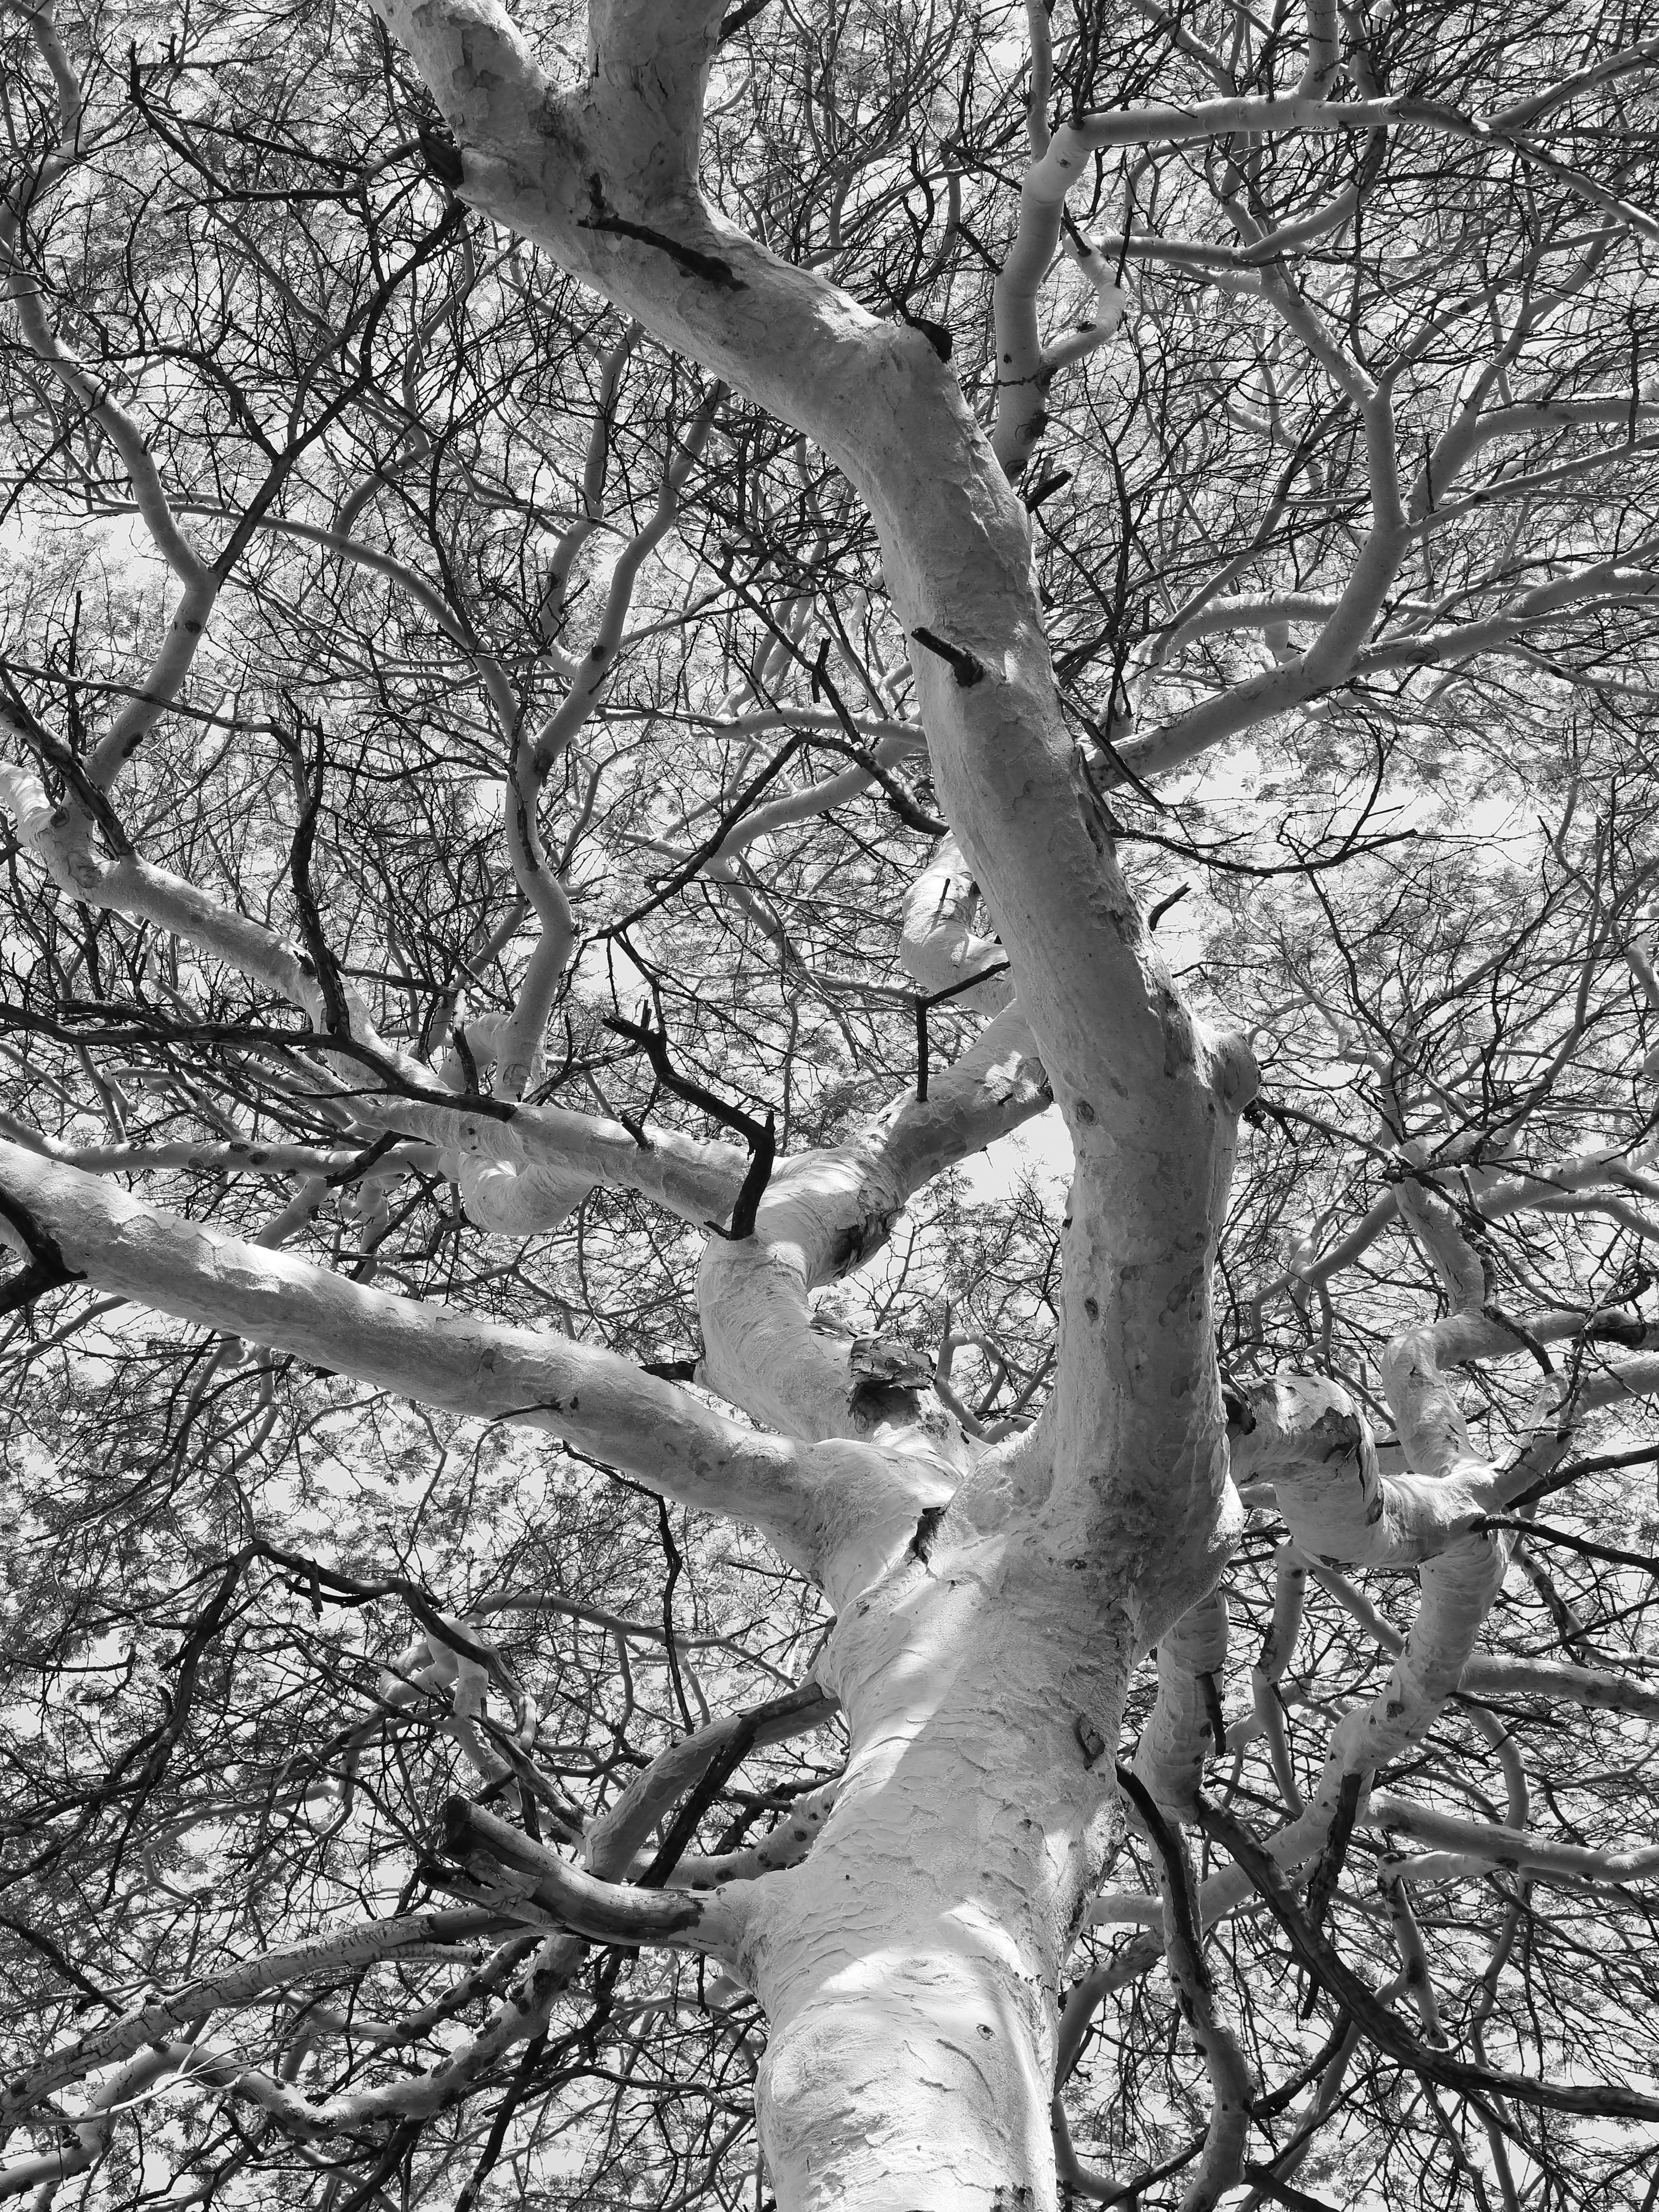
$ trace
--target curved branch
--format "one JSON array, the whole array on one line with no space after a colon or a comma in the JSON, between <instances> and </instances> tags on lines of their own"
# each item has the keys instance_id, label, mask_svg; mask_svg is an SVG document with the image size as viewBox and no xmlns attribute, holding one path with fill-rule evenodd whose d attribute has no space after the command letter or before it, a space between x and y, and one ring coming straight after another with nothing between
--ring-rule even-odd
<instances>
[{"instance_id":1,"label":"curved branch","mask_svg":"<svg viewBox=\"0 0 1659 2212\"><path fill-rule=\"evenodd\" d=\"M814 1490L808 1456L792 1445L722 1420L690 1395L612 1355L555 1335L489 1323L445 1307L390 1297L281 1253L210 1233L142 1204L94 1177L0 1142L0 1192L58 1244L67 1261L96 1286L203 1326L282 1347L324 1368L461 1414L515 1422L567 1438L688 1504L751 1521L798 1551L805 1539Z\"/></svg>"},{"instance_id":2,"label":"curved branch","mask_svg":"<svg viewBox=\"0 0 1659 2212\"><path fill-rule=\"evenodd\" d=\"M319 1975L338 1978L375 1961L454 1948L470 1937L499 1931L503 1924L501 1914L470 1909L453 1909L369 1920L198 1980L175 1994L140 2007L51 2052L37 2064L9 2080L0 2098L0 2125L9 2126L40 2100L73 2080L179 2034L212 2013L251 2004Z\"/></svg>"},{"instance_id":3,"label":"curved branch","mask_svg":"<svg viewBox=\"0 0 1659 2212\"><path fill-rule=\"evenodd\" d=\"M1303 1913L1279 1864L1249 1830L1220 1808L1205 1802L1197 1815L1204 1833L1227 1850L1260 1893L1286 1935L1299 1960L1379 2049L1415 2071L1421 2078L1477 2095L1503 2095L1543 2110L1606 2117L1659 2120L1659 2100L1611 2083L1584 2089L1505 2073L1459 2060L1442 2050L1419 2043Z\"/></svg>"},{"instance_id":4,"label":"curved branch","mask_svg":"<svg viewBox=\"0 0 1659 2212\"><path fill-rule=\"evenodd\" d=\"M1595 1850L1555 1843L1509 1826L1469 1820L1383 1792L1372 1796L1362 1822L1365 1826L1409 1836L1470 1863L1481 1872L1504 1867L1571 1882L1620 1884L1647 1880L1659 1874L1659 1844L1625 1850ZM1431 1861L1407 1862L1401 1870L1412 1879L1437 1879L1468 1869Z\"/></svg>"},{"instance_id":5,"label":"curved branch","mask_svg":"<svg viewBox=\"0 0 1659 2212\"><path fill-rule=\"evenodd\" d=\"M514 1900L504 1908L522 1917L526 1907L591 1940L634 1948L663 1947L732 1956L743 1932L743 1918L730 1892L708 1898L686 1893L651 1891L599 1880L461 1797L452 1797L443 1808L442 1838L446 1854L472 1873L489 1898Z\"/></svg>"}]
</instances>

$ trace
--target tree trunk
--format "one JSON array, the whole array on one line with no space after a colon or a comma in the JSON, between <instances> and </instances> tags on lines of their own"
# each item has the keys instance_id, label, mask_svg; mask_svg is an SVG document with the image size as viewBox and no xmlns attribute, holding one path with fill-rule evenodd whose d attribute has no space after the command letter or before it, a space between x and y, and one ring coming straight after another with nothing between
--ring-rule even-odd
<instances>
[{"instance_id":1,"label":"tree trunk","mask_svg":"<svg viewBox=\"0 0 1659 2212\"><path fill-rule=\"evenodd\" d=\"M880 1589L845 1608L820 1675L842 1695L853 1735L846 1781L825 1832L802 1866L768 1878L754 1895L743 1964L769 2015L769 2044L757 2087L761 2130L773 2188L786 2212L956 2212L956 2207L1052 2206L1056 2185L1049 2123L1058 1981L1105 1845L1113 1809L1109 1758L1090 1765L1077 1725L1084 1718L1115 1743L1130 1655L1127 1617L1100 1571L1072 1565L1030 1526L929 1542Z\"/></svg>"}]
</instances>

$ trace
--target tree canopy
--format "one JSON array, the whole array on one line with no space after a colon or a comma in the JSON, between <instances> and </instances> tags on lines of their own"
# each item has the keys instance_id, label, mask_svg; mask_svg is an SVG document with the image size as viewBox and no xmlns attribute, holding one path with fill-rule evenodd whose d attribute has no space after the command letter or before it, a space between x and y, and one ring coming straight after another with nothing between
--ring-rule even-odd
<instances>
[{"instance_id":1,"label":"tree canopy","mask_svg":"<svg viewBox=\"0 0 1659 2212\"><path fill-rule=\"evenodd\" d=\"M205 0L187 9L6 0L0 12L0 823L8 872L0 1000L0 1364L5 1369L0 1948L8 1981L0 2196L125 2205L812 2207L1408 2205L1553 2212L1659 2203L1655 1960L1659 1150L1659 42L1624 5L890 3Z\"/></svg>"}]
</instances>

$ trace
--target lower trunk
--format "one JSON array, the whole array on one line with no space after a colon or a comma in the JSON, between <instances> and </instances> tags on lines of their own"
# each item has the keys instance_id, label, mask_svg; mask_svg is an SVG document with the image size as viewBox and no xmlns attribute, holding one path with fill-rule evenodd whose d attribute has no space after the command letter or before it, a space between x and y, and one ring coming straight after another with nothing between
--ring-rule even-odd
<instances>
[{"instance_id":1,"label":"lower trunk","mask_svg":"<svg viewBox=\"0 0 1659 2212\"><path fill-rule=\"evenodd\" d=\"M965 2208L1016 2207L1048 2212L1056 2190L1048 2114L1054 2069L1049 1961L1026 1953L976 1916L971 1897L894 1917L890 1924L818 1936L802 1930L801 1959L774 2022L758 2086L762 2144L780 2212L964 2212Z\"/></svg>"},{"instance_id":2,"label":"lower trunk","mask_svg":"<svg viewBox=\"0 0 1659 2212\"><path fill-rule=\"evenodd\" d=\"M1079 1717L1115 1742L1128 1657L1127 1633L1091 1577L1021 1540L987 1540L915 1566L842 1614L828 1670L848 1711L853 1738L847 1780L824 1833L803 1866L768 1879L757 1902L745 1965L770 2022L758 2094L761 2138L781 2212L961 2212L963 2207L1051 2208L1056 2186L1049 2124L1058 1980L1103 1850L1113 1808L1109 1759L1091 1769L1079 1740Z\"/></svg>"}]
</instances>

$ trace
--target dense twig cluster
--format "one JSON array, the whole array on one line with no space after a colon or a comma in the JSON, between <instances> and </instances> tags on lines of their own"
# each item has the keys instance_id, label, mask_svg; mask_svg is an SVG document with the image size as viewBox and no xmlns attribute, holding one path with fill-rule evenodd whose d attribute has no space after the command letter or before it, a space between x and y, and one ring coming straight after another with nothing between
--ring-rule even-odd
<instances>
[{"instance_id":1,"label":"dense twig cluster","mask_svg":"<svg viewBox=\"0 0 1659 2212\"><path fill-rule=\"evenodd\" d=\"M1083 814L1206 1016L1247 1031L1261 1068L1218 1261L1218 1346L1249 1526L1208 1613L1172 1628L1128 1691L1121 1836L1066 1967L1054 2109L1060 2178L1080 2202L1653 2208L1655 1612L1655 921L1659 454L1652 240L1659 52L1619 7L1060 9L773 3L719 23L700 156L709 201L955 374L1022 503ZM124 13L64 5L0 14L5 118L0 596L7 883L0 1134L38 1164L99 1177L247 1252L467 1322L526 1362L608 1351L733 1452L763 1427L963 1474L1033 1432L1060 1374L1064 1152L1008 959L935 790L915 654L977 706L1003 679L947 607L901 620L870 517L824 455L471 204L477 162L375 18L316 7ZM43 2209L72 2184L112 2204L763 2204L752 2108L765 2025L719 1955L744 1886L805 1863L842 1789L842 1723L814 1674L834 1607L763 1512L694 1512L539 1436L577 1394L461 1401L277 1333L154 1318L94 1278L25 1199L0 1192L7 1548L1 1935L11 1980L0 2187ZM580 227L725 294L738 265L620 210L595 184ZM584 26L556 5L521 13L549 70L586 69ZM909 1500L899 1555L926 1568L945 1489ZM1423 1626L1455 1611L1468 1648L1422 1662Z\"/></svg>"}]
</instances>

